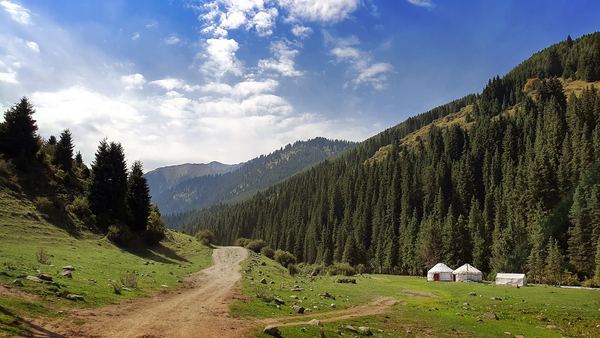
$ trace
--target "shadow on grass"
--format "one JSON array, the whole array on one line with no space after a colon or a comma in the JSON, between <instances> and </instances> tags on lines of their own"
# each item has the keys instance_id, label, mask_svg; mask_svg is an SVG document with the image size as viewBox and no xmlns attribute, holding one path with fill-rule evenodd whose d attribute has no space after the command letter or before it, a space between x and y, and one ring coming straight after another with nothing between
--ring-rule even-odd
<instances>
[{"instance_id":1,"label":"shadow on grass","mask_svg":"<svg viewBox=\"0 0 600 338\"><path fill-rule=\"evenodd\" d=\"M189 260L179 255L173 250L161 244L151 247L142 247L138 246L134 247L123 247L122 249L126 251L139 257L161 263L168 264L177 264L183 262L189 263Z\"/></svg>"},{"instance_id":2,"label":"shadow on grass","mask_svg":"<svg viewBox=\"0 0 600 338\"><path fill-rule=\"evenodd\" d=\"M15 318L9 323L4 323L0 322L0 324L17 329L17 330L22 332L18 334L20 335L24 332L24 336L45 337L52 338L64 338L65 336L59 334L46 329L27 320L15 314L2 306L0 306L0 313L12 318ZM0 330L2 329L0 326Z\"/></svg>"}]
</instances>

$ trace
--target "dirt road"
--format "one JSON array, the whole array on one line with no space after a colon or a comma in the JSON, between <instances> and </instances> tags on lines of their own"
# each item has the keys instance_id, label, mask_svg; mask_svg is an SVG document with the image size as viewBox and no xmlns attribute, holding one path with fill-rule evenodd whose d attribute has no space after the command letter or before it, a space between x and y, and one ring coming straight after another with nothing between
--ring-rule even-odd
<instances>
[{"instance_id":1,"label":"dirt road","mask_svg":"<svg viewBox=\"0 0 600 338\"><path fill-rule=\"evenodd\" d=\"M230 317L227 311L227 305L233 296L235 283L240 279L240 264L247 256L247 251L239 247L220 247L213 251L214 266L189 276L186 282L186 287L177 292L157 295L118 305L105 307L100 309L80 311L71 316L67 320L53 324L52 331L68 337L145 337L243 337L252 323ZM84 321L83 325L76 325Z\"/></svg>"}]
</instances>

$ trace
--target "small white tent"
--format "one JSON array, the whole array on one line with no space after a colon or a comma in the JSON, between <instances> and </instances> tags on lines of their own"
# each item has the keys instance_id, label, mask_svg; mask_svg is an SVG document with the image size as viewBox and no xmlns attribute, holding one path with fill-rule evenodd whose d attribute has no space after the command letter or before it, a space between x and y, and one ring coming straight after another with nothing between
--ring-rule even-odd
<instances>
[{"instance_id":1,"label":"small white tent","mask_svg":"<svg viewBox=\"0 0 600 338\"><path fill-rule=\"evenodd\" d=\"M427 276L427 280L430 281L453 281L453 270L447 266L443 263L438 263L428 271Z\"/></svg>"},{"instance_id":2,"label":"small white tent","mask_svg":"<svg viewBox=\"0 0 600 338\"><path fill-rule=\"evenodd\" d=\"M483 275L481 271L471 265L467 263L453 271L454 276L454 280L458 282L461 281L474 281L478 282L482 281L482 277Z\"/></svg>"},{"instance_id":3,"label":"small white tent","mask_svg":"<svg viewBox=\"0 0 600 338\"><path fill-rule=\"evenodd\" d=\"M524 286L527 285L526 275L525 274L517 273L498 273L496 276L496 285L520 286Z\"/></svg>"}]
</instances>

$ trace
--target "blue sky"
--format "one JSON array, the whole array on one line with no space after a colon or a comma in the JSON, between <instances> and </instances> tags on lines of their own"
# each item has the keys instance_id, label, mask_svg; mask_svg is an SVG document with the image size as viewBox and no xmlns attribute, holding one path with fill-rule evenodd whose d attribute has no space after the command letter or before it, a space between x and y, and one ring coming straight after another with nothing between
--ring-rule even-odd
<instances>
[{"instance_id":1,"label":"blue sky","mask_svg":"<svg viewBox=\"0 0 600 338\"><path fill-rule=\"evenodd\" d=\"M169 164L218 160L227 163L244 161L297 140L320 136L360 141L415 114L481 89L489 77L504 73L535 52L570 35L576 37L599 29L600 2L592 1L546 1L338 0L83 1L0 0L0 108L4 109L26 94L36 106L40 132L44 138L70 127L87 162L91 161L99 140L105 137L123 142L129 160L143 160L147 169Z\"/></svg>"}]
</instances>

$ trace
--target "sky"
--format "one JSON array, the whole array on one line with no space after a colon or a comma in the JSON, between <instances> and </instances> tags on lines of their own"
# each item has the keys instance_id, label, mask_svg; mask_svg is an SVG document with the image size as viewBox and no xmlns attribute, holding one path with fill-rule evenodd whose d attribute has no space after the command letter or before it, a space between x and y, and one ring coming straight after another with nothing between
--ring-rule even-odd
<instances>
[{"instance_id":1,"label":"sky","mask_svg":"<svg viewBox=\"0 0 600 338\"><path fill-rule=\"evenodd\" d=\"M272 151L294 141L318 137L360 141L417 114L467 94L480 91L491 76L502 75L535 52L570 36L574 38L600 29L600 1L530 1L518 0L488 1L398 0L262 0L146 1L0 0L0 109L4 111L26 95L35 106L40 135L46 138L68 128L73 132L77 148L89 164L101 139L122 142L129 162L143 160L146 170L165 165L208 162L238 163Z\"/></svg>"}]
</instances>

